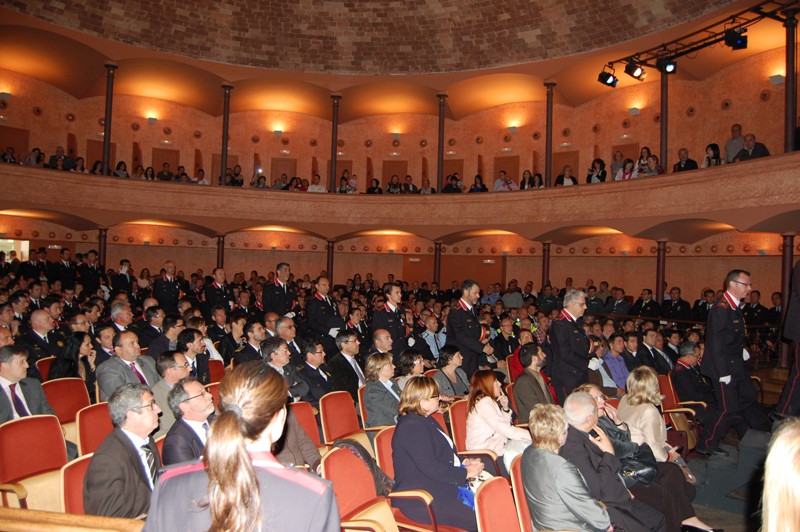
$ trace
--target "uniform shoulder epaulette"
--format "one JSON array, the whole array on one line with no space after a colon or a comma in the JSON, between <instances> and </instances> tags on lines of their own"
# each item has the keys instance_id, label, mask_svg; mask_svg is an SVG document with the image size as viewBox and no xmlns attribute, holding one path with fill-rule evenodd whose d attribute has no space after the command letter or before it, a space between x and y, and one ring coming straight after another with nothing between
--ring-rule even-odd
<instances>
[{"instance_id":1,"label":"uniform shoulder epaulette","mask_svg":"<svg viewBox=\"0 0 800 532\"><path fill-rule=\"evenodd\" d=\"M730 306L726 300L724 298L717 303L717 307L722 308L730 308Z\"/></svg>"},{"instance_id":2,"label":"uniform shoulder epaulette","mask_svg":"<svg viewBox=\"0 0 800 532\"><path fill-rule=\"evenodd\" d=\"M244 344L235 350L235 352L237 352L241 351L246 348L247 344Z\"/></svg>"}]
</instances>

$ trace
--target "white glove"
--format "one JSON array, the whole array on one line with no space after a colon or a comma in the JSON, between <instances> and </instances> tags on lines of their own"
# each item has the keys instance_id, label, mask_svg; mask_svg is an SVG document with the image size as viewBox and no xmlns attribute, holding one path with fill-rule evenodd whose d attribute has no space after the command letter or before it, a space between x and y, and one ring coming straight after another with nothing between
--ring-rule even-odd
<instances>
[{"instance_id":1,"label":"white glove","mask_svg":"<svg viewBox=\"0 0 800 532\"><path fill-rule=\"evenodd\" d=\"M601 363L599 359L595 357L594 357L592 358L591 358L588 364L589 369L594 370L592 371L597 371L601 368Z\"/></svg>"},{"instance_id":2,"label":"white glove","mask_svg":"<svg viewBox=\"0 0 800 532\"><path fill-rule=\"evenodd\" d=\"M285 314L285 317L289 318L293 318L297 315L293 312L288 312L290 313Z\"/></svg>"},{"instance_id":3,"label":"white glove","mask_svg":"<svg viewBox=\"0 0 800 532\"><path fill-rule=\"evenodd\" d=\"M750 359L750 355L747 349L745 348L743 348L743 359L744 361L748 361Z\"/></svg>"},{"instance_id":4,"label":"white glove","mask_svg":"<svg viewBox=\"0 0 800 532\"><path fill-rule=\"evenodd\" d=\"M731 381L731 377L732 376L729 375L719 378L719 382L726 384L726 385L730 383Z\"/></svg>"},{"instance_id":5,"label":"white glove","mask_svg":"<svg viewBox=\"0 0 800 532\"><path fill-rule=\"evenodd\" d=\"M409 337L407 341L408 347L413 347L416 342L414 338L413 337Z\"/></svg>"},{"instance_id":6,"label":"white glove","mask_svg":"<svg viewBox=\"0 0 800 532\"><path fill-rule=\"evenodd\" d=\"M334 338L336 337L340 329L341 328L331 328L328 332L329 336L330 336Z\"/></svg>"}]
</instances>

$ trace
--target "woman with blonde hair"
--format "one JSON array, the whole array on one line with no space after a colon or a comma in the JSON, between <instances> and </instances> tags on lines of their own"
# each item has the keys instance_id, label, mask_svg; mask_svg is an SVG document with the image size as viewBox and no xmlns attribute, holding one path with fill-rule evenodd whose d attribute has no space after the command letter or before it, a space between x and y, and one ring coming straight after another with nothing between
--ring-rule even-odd
<instances>
[{"instance_id":1,"label":"woman with blonde hair","mask_svg":"<svg viewBox=\"0 0 800 532\"><path fill-rule=\"evenodd\" d=\"M770 443L765 465L764 485L761 504L762 508L762 532L780 532L800 530L800 513L797 508L800 503L800 419L795 418L782 423L773 435Z\"/></svg>"},{"instance_id":2,"label":"woman with blonde hair","mask_svg":"<svg viewBox=\"0 0 800 532\"><path fill-rule=\"evenodd\" d=\"M317 530L336 532L340 531L340 519L332 485L303 471L285 467L279 463L271 453L272 444L280 438L285 426L288 385L284 377L262 362L254 361L239 365L220 382L220 413L211 425L205 449L203 461L176 466L163 472L156 483L146 524L145 530L215 530L238 531L265 530Z\"/></svg>"},{"instance_id":3,"label":"woman with blonde hair","mask_svg":"<svg viewBox=\"0 0 800 532\"><path fill-rule=\"evenodd\" d=\"M395 367L392 361L392 354L376 352L368 357L365 370L366 383L364 393L364 405L367 416L366 427L374 427L390 425L395 425L397 421L401 391L393 378Z\"/></svg>"}]
</instances>

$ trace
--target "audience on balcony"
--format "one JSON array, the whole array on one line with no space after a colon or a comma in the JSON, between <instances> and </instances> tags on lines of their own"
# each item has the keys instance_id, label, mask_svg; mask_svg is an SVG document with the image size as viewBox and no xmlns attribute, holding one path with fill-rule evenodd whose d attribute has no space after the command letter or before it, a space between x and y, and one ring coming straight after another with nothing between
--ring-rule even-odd
<instances>
[{"instance_id":1,"label":"audience on balcony","mask_svg":"<svg viewBox=\"0 0 800 532\"><path fill-rule=\"evenodd\" d=\"M588 184L596 183L605 182L607 177L606 166L605 162L600 158L595 158L592 163L592 165L588 171L586 182Z\"/></svg>"}]
</instances>

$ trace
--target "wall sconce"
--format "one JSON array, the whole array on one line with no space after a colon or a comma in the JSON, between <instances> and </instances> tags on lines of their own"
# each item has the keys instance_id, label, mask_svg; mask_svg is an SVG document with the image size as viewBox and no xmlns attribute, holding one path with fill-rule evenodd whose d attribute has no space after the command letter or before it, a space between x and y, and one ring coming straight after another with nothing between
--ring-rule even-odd
<instances>
[{"instance_id":1,"label":"wall sconce","mask_svg":"<svg viewBox=\"0 0 800 532\"><path fill-rule=\"evenodd\" d=\"M282 136L283 132L282 130L275 130L274 133L275 137L281 138L280 137Z\"/></svg>"},{"instance_id":2,"label":"wall sconce","mask_svg":"<svg viewBox=\"0 0 800 532\"><path fill-rule=\"evenodd\" d=\"M0 122L8 122L9 118L8 117L4 115L0 115Z\"/></svg>"},{"instance_id":3,"label":"wall sconce","mask_svg":"<svg viewBox=\"0 0 800 532\"><path fill-rule=\"evenodd\" d=\"M290 150L286 149L282 149L284 150L280 150L279 153L281 155L287 156L291 154Z\"/></svg>"},{"instance_id":4,"label":"wall sconce","mask_svg":"<svg viewBox=\"0 0 800 532\"><path fill-rule=\"evenodd\" d=\"M394 132L390 134L391 138L395 139L399 139L400 137L400 133L399 133Z\"/></svg>"},{"instance_id":5,"label":"wall sconce","mask_svg":"<svg viewBox=\"0 0 800 532\"><path fill-rule=\"evenodd\" d=\"M510 126L506 128L509 133L515 133L517 130L518 129L517 126Z\"/></svg>"},{"instance_id":6,"label":"wall sconce","mask_svg":"<svg viewBox=\"0 0 800 532\"><path fill-rule=\"evenodd\" d=\"M776 75L769 76L769 81L770 81L772 85L777 85L784 84L785 82L785 76L780 74L776 74Z\"/></svg>"},{"instance_id":7,"label":"wall sconce","mask_svg":"<svg viewBox=\"0 0 800 532\"><path fill-rule=\"evenodd\" d=\"M486 259L482 260L482 262L483 265L492 265L496 263L497 262L493 259Z\"/></svg>"},{"instance_id":8,"label":"wall sconce","mask_svg":"<svg viewBox=\"0 0 800 532\"><path fill-rule=\"evenodd\" d=\"M500 151L502 153L508 153L512 152L512 148L508 147L503 147L505 148L501 148Z\"/></svg>"},{"instance_id":9,"label":"wall sconce","mask_svg":"<svg viewBox=\"0 0 800 532\"><path fill-rule=\"evenodd\" d=\"M399 157L400 155L400 153L398 152L392 152L388 154L390 155L388 156L393 157Z\"/></svg>"},{"instance_id":10,"label":"wall sconce","mask_svg":"<svg viewBox=\"0 0 800 532\"><path fill-rule=\"evenodd\" d=\"M10 100L12 94L8 92L0 92L0 100Z\"/></svg>"},{"instance_id":11,"label":"wall sconce","mask_svg":"<svg viewBox=\"0 0 800 532\"><path fill-rule=\"evenodd\" d=\"M100 131L96 132L96 134L98 137L104 137L104 133L103 131Z\"/></svg>"},{"instance_id":12,"label":"wall sconce","mask_svg":"<svg viewBox=\"0 0 800 532\"><path fill-rule=\"evenodd\" d=\"M632 137L632 135L627 133L622 135L619 138L622 140L630 140Z\"/></svg>"},{"instance_id":13,"label":"wall sconce","mask_svg":"<svg viewBox=\"0 0 800 532\"><path fill-rule=\"evenodd\" d=\"M157 118L155 117L147 117L147 120L148 124L153 125L157 123Z\"/></svg>"},{"instance_id":14,"label":"wall sconce","mask_svg":"<svg viewBox=\"0 0 800 532\"><path fill-rule=\"evenodd\" d=\"M457 152L453 150L448 150L450 151L445 152L445 155L449 156L453 156L457 155Z\"/></svg>"},{"instance_id":15,"label":"wall sconce","mask_svg":"<svg viewBox=\"0 0 800 532\"><path fill-rule=\"evenodd\" d=\"M560 149L561 148L568 148L572 146L572 143L568 142L563 142L559 144Z\"/></svg>"},{"instance_id":16,"label":"wall sconce","mask_svg":"<svg viewBox=\"0 0 800 532\"><path fill-rule=\"evenodd\" d=\"M169 140L161 140L160 143L162 145L169 146L173 144L173 141Z\"/></svg>"},{"instance_id":17,"label":"wall sconce","mask_svg":"<svg viewBox=\"0 0 800 532\"><path fill-rule=\"evenodd\" d=\"M636 107L632 107L627 110L629 114L633 116L637 116L640 115L641 111L642 110Z\"/></svg>"}]
</instances>

